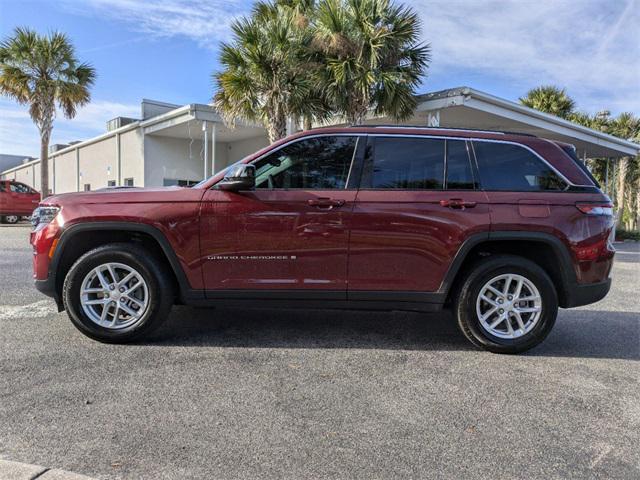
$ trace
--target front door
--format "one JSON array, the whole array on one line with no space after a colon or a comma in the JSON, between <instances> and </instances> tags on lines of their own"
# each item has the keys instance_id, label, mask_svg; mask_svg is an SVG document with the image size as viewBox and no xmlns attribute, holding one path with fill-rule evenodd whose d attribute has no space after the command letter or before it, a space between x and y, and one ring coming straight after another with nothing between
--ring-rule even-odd
<instances>
[{"instance_id":1,"label":"front door","mask_svg":"<svg viewBox=\"0 0 640 480\"><path fill-rule=\"evenodd\" d=\"M489 230L490 221L486 195L478 189L468 143L463 139L447 140L427 137L377 136L371 135L363 171L362 186L355 203L353 214L350 249L348 299L353 300L374 299L396 301L439 302L438 292L455 255L466 238L475 233Z\"/></svg>"},{"instance_id":2,"label":"front door","mask_svg":"<svg viewBox=\"0 0 640 480\"><path fill-rule=\"evenodd\" d=\"M347 259L350 222L356 191L350 184L350 175L356 154L359 137L351 135L322 135L296 140L273 151L253 162L256 167L256 190L240 192L226 192L213 188L205 194L203 203L201 247L202 251L204 283L210 297L231 296L233 289L243 296L250 291L269 298L291 298L298 295L306 297L314 292L318 298L346 299Z\"/></svg>"}]
</instances>

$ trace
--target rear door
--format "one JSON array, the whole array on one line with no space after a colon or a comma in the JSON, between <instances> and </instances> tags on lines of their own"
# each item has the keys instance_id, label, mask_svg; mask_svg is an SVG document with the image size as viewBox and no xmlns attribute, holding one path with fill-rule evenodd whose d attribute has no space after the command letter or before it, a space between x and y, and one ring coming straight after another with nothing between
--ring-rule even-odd
<instances>
[{"instance_id":1,"label":"rear door","mask_svg":"<svg viewBox=\"0 0 640 480\"><path fill-rule=\"evenodd\" d=\"M463 139L448 139L423 136L386 136L370 135L361 184L353 211L349 263L349 300L430 301L436 299L445 275L461 245L472 234L490 230L489 215L486 196L478 188L470 157L470 144Z\"/></svg>"}]
</instances>

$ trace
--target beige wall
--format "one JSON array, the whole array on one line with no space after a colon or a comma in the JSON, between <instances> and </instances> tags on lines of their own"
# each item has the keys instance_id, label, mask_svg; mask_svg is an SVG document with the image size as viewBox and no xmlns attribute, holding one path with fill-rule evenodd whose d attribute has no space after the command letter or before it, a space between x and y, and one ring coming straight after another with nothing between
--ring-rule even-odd
<instances>
[{"instance_id":1,"label":"beige wall","mask_svg":"<svg viewBox=\"0 0 640 480\"><path fill-rule=\"evenodd\" d=\"M128 178L134 178L134 186L144 186L144 143L142 139L142 130L138 128L124 133L120 134L121 169L120 176L121 184L118 185L124 185L124 180Z\"/></svg>"},{"instance_id":2,"label":"beige wall","mask_svg":"<svg viewBox=\"0 0 640 480\"><path fill-rule=\"evenodd\" d=\"M162 186L165 179L200 181L203 177L203 159L201 155L202 141L194 141L191 145L191 157L189 153L189 140L185 139L152 135L142 136L142 129L137 128L120 134L121 172L118 172L117 149L116 136L108 137L91 144L79 147L50 157L50 185L55 193L76 192L78 181L78 171L75 151L79 151L80 191L88 182L93 190L106 187L109 180L115 180L117 185L124 185L124 179L133 178L135 186ZM234 142L217 142L215 149L215 172L268 145L266 135ZM40 186L40 174L39 163L24 166L3 176L23 182L39 190ZM209 156L209 169L211 169L211 150ZM54 163L55 165L55 185L54 182Z\"/></svg>"},{"instance_id":3,"label":"beige wall","mask_svg":"<svg viewBox=\"0 0 640 480\"><path fill-rule=\"evenodd\" d=\"M229 165L269 145L268 139L266 135L228 143L227 165Z\"/></svg>"},{"instance_id":4,"label":"beige wall","mask_svg":"<svg viewBox=\"0 0 640 480\"><path fill-rule=\"evenodd\" d=\"M90 184L91 191L107 187L109 180L117 180L117 158L116 139L113 135L98 142L81 147L80 146L79 150L80 190L84 190L84 184Z\"/></svg>"},{"instance_id":5,"label":"beige wall","mask_svg":"<svg viewBox=\"0 0 640 480\"><path fill-rule=\"evenodd\" d=\"M204 169L203 157L201 156L202 142L195 140L190 146L190 141L185 139L147 135L144 142L145 156L145 186L162 186L165 179L200 181L203 177ZM218 146L217 153L226 154L225 148Z\"/></svg>"},{"instance_id":6,"label":"beige wall","mask_svg":"<svg viewBox=\"0 0 640 480\"><path fill-rule=\"evenodd\" d=\"M75 192L77 189L77 173L76 150L74 150L55 156L55 184L53 189L56 194L59 193Z\"/></svg>"}]
</instances>

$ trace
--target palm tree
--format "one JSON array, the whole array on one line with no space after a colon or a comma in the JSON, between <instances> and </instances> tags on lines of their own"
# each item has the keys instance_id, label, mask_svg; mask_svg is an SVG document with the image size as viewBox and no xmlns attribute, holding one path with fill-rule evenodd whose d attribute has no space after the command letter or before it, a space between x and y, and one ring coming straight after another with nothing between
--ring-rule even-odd
<instances>
[{"instance_id":1,"label":"palm tree","mask_svg":"<svg viewBox=\"0 0 640 480\"><path fill-rule=\"evenodd\" d=\"M531 108L563 118L569 118L574 111L575 103L573 99L567 95L566 90L553 86L542 86L529 90L525 96L519 99L522 104Z\"/></svg>"},{"instance_id":2,"label":"palm tree","mask_svg":"<svg viewBox=\"0 0 640 480\"><path fill-rule=\"evenodd\" d=\"M421 25L418 15L410 8L395 4L387 0L322 0L318 3L313 24L313 49L320 67L317 73L318 81L326 95L334 112L343 116L349 124L361 124L370 110L379 115L388 115L397 120L408 118L414 111L416 103L414 92L424 75L429 62L429 46L419 43Z\"/></svg>"},{"instance_id":3,"label":"palm tree","mask_svg":"<svg viewBox=\"0 0 640 480\"><path fill-rule=\"evenodd\" d=\"M0 93L24 105L29 105L29 114L39 130L41 142L40 154L41 176L41 190L43 197L49 195L48 174L48 150L57 106L68 119L75 117L77 108L86 104L90 101L89 89L95 80L95 71L89 64L79 62L75 55L75 49L65 34L57 32L46 35L40 35L34 31L26 28L16 28L11 36L0 43Z\"/></svg>"},{"instance_id":4,"label":"palm tree","mask_svg":"<svg viewBox=\"0 0 640 480\"><path fill-rule=\"evenodd\" d=\"M635 199L631 198L626 188L628 186L632 186L638 181L636 168L637 160L627 156L622 158L618 161L616 185L616 198L621 215L623 224L630 226L633 222L631 218L635 209L633 204ZM624 112L614 119L610 121L608 132L618 137L632 141L638 141L640 138L640 118L634 116L632 113Z\"/></svg>"},{"instance_id":5,"label":"palm tree","mask_svg":"<svg viewBox=\"0 0 640 480\"><path fill-rule=\"evenodd\" d=\"M214 96L214 104L228 124L234 124L237 119L262 123L266 129L271 143L286 135L286 123L288 118L306 115L325 115L326 110L321 98L313 94L317 87L309 73L314 68L307 55L307 48L311 39L309 30L296 5L282 4L259 3L255 6L252 17L239 19L232 25L233 39L231 43L223 43L221 47L220 62L225 68L214 76L217 90Z\"/></svg>"}]
</instances>

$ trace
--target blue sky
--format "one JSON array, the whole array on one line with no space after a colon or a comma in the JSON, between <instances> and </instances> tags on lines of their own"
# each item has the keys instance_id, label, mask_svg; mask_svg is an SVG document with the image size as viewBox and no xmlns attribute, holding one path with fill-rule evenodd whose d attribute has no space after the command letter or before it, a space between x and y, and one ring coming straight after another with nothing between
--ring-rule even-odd
<instances>
[{"instance_id":1,"label":"blue sky","mask_svg":"<svg viewBox=\"0 0 640 480\"><path fill-rule=\"evenodd\" d=\"M566 87L581 109L593 112L608 108L615 114L625 110L640 114L640 0L413 0L405 2L418 11L423 21L423 40L432 46L432 64L420 90L425 92L465 85L514 101L530 88L542 84L554 84ZM0 36L4 38L17 26L29 26L41 32L56 30L65 31L75 43L79 58L92 63L99 76L92 92L93 101L71 121L60 118L56 121L52 142L63 143L104 133L106 120L119 115L138 117L140 99L149 98L181 104L209 102L213 92L211 73L218 68L217 57L219 41L229 39L229 23L250 10L251 2L244 0L157 0L146 2L138 0L0 0ZM0 96L0 152L38 156L39 139L24 108Z\"/></svg>"}]
</instances>

